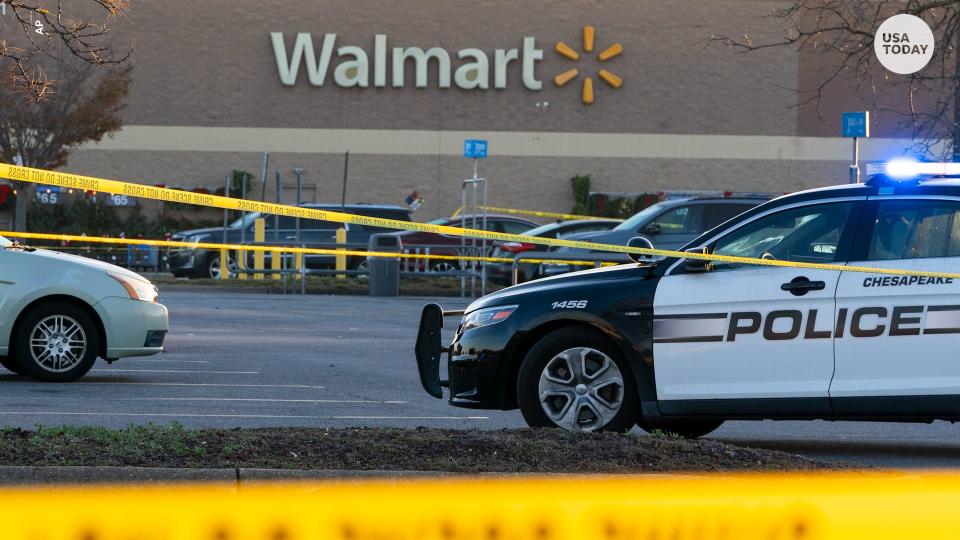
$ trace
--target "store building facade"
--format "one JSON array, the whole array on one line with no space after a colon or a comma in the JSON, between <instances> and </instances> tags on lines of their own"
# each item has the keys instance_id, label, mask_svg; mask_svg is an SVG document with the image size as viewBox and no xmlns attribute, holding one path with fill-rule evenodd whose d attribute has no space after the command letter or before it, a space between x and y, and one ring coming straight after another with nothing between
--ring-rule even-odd
<instances>
[{"instance_id":1,"label":"store building facade","mask_svg":"<svg viewBox=\"0 0 960 540\"><path fill-rule=\"evenodd\" d=\"M65 170L90 175L186 188L220 186L231 169L251 171L259 181L263 152L271 153L266 198L274 199L274 170L281 171L285 202L292 201L293 167L303 168L305 200L339 202L345 152L350 151L347 202L401 203L414 190L425 198L417 219L426 220L449 214L460 205L461 180L470 174L470 162L462 157L464 138L488 139L490 156L481 165L481 174L489 179L491 205L568 212L573 204L570 177L591 174L593 190L616 192L682 190L790 191L845 181L851 153L850 141L839 138L839 111L861 108L854 93L833 95L819 117L814 107L797 107L797 89L820 83L824 59L783 48L743 54L707 41L714 35L740 36L748 28L756 41L779 38L783 29L769 15L784 2L761 0L577 0L532 2L441 0L292 0L259 2L173 0L133 3L131 12L115 22L119 43L133 42L134 81L121 133L73 152ZM874 137L864 145L864 157L871 160L897 154L910 144L875 114Z\"/></svg>"}]
</instances>

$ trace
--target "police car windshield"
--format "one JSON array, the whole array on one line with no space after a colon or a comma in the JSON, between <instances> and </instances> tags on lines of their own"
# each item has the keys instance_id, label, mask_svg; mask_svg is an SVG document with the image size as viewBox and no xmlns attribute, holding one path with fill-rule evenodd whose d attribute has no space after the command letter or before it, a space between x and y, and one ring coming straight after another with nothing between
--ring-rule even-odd
<instances>
[{"instance_id":1,"label":"police car windshield","mask_svg":"<svg viewBox=\"0 0 960 540\"><path fill-rule=\"evenodd\" d=\"M13 243L7 239L1 236L0 237L0 248L4 248L9 247L13 245Z\"/></svg>"},{"instance_id":2,"label":"police car windshield","mask_svg":"<svg viewBox=\"0 0 960 540\"><path fill-rule=\"evenodd\" d=\"M634 231L639 229L641 225L643 225L652 219L662 211L664 207L668 206L666 202L661 202L650 206L623 222L613 229L614 231L629 230Z\"/></svg>"}]
</instances>

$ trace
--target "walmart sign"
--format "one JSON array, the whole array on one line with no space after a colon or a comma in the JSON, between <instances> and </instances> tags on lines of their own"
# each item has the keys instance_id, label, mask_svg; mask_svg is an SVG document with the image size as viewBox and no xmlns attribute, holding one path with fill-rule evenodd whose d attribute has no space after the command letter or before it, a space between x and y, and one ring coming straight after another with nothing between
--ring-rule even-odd
<instances>
[{"instance_id":1,"label":"walmart sign","mask_svg":"<svg viewBox=\"0 0 960 540\"><path fill-rule=\"evenodd\" d=\"M431 61L437 66L436 88L449 88L453 85L466 90L505 89L508 84L507 69L511 62L520 62L522 83L529 90L540 91L543 83L536 77L536 64L543 59L544 51L538 48L534 37L524 37L520 47L493 50L489 52L476 48L465 48L452 52L440 47L432 47L425 50L419 47L389 47L387 34L374 35L372 51L353 45L339 45L337 33L325 33L318 44L310 33L297 33L289 39L283 32L271 32L270 36L279 77L282 84L292 87L296 84L301 71L305 71L307 80L312 86L323 87L331 78L334 85L347 88L387 87L404 88L406 79L406 69L413 67L415 88L427 88L429 84L428 67ZM388 67L391 75L388 84ZM331 76L330 69L335 62Z\"/></svg>"}]
</instances>

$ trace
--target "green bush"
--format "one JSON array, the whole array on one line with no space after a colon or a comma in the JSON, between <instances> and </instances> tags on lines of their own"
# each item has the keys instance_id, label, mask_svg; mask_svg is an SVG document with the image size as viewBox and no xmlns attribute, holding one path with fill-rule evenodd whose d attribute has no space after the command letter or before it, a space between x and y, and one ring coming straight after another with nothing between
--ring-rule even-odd
<instances>
[{"instance_id":1,"label":"green bush","mask_svg":"<svg viewBox=\"0 0 960 540\"><path fill-rule=\"evenodd\" d=\"M571 178L575 204L572 210L572 214L583 215L589 215L589 205L588 200L590 193L590 187L591 179L590 175L578 175Z\"/></svg>"},{"instance_id":2,"label":"green bush","mask_svg":"<svg viewBox=\"0 0 960 540\"><path fill-rule=\"evenodd\" d=\"M588 199L588 215L623 219L627 219L645 208L662 200L662 195L658 193L611 193L591 192Z\"/></svg>"}]
</instances>

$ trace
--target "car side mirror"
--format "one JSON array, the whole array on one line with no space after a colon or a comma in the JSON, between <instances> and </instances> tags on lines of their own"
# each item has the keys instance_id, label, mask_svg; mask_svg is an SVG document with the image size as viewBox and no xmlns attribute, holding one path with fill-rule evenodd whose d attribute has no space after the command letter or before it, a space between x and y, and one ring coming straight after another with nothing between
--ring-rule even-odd
<instances>
[{"instance_id":1,"label":"car side mirror","mask_svg":"<svg viewBox=\"0 0 960 540\"><path fill-rule=\"evenodd\" d=\"M626 245L632 248L651 249L655 249L652 243L649 239L641 236L631 238ZM654 258L650 255L646 255L637 253L629 253L628 255L632 261L643 264L649 262Z\"/></svg>"},{"instance_id":2,"label":"car side mirror","mask_svg":"<svg viewBox=\"0 0 960 540\"><path fill-rule=\"evenodd\" d=\"M688 272L695 273L700 273L709 271L711 261L696 258L689 258L684 260L683 265L683 269ZM687 253L709 254L709 248L705 246L704 247L690 248L683 251Z\"/></svg>"},{"instance_id":3,"label":"car side mirror","mask_svg":"<svg viewBox=\"0 0 960 540\"><path fill-rule=\"evenodd\" d=\"M643 234L652 235L658 235L662 232L662 228L655 224L649 224L643 228L640 232Z\"/></svg>"}]
</instances>

